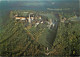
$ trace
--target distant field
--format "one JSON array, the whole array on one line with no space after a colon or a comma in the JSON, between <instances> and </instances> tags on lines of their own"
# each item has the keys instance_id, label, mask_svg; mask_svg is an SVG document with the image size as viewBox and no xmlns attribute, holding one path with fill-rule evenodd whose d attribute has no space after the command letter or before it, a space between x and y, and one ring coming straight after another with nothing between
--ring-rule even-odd
<instances>
[{"instance_id":1,"label":"distant field","mask_svg":"<svg viewBox=\"0 0 80 57\"><path fill-rule=\"evenodd\" d=\"M71 19L69 20L73 21L80 21L80 17Z\"/></svg>"},{"instance_id":2,"label":"distant field","mask_svg":"<svg viewBox=\"0 0 80 57\"><path fill-rule=\"evenodd\" d=\"M47 13L41 13L43 14L39 14L47 17L50 19L56 20L57 19L54 15L54 14L49 13L45 14Z\"/></svg>"}]
</instances>

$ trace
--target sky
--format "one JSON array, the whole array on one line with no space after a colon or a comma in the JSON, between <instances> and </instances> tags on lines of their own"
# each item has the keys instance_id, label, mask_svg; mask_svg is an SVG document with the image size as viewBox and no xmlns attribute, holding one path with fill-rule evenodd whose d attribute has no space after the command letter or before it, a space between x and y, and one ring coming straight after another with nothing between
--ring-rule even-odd
<instances>
[{"instance_id":1,"label":"sky","mask_svg":"<svg viewBox=\"0 0 80 57\"><path fill-rule=\"evenodd\" d=\"M75 1L79 1L79 0L0 0L0 1L8 1L9 2L9 1L21 1L22 2L22 1L28 1L26 3L18 3L17 5L22 5L22 6L25 5L28 6L29 5L29 6L44 6L44 5L47 5L47 3L51 5L56 5L56 4L59 5L60 3L65 3L63 1L65 1L66 3L69 3L71 1L72 3L75 3ZM48 1L47 3L45 1ZM66 2L66 1L68 1L68 2ZM62 6L64 6L63 4ZM28 2L29 1L29 2ZM78 3L78 2L77 3ZM15 4L16 5L16 4Z\"/></svg>"},{"instance_id":2,"label":"sky","mask_svg":"<svg viewBox=\"0 0 80 57\"><path fill-rule=\"evenodd\" d=\"M0 0L1 1L55 1L53 0Z\"/></svg>"},{"instance_id":3,"label":"sky","mask_svg":"<svg viewBox=\"0 0 80 57\"><path fill-rule=\"evenodd\" d=\"M75 0L0 0L1 1L77 1Z\"/></svg>"},{"instance_id":4,"label":"sky","mask_svg":"<svg viewBox=\"0 0 80 57\"><path fill-rule=\"evenodd\" d=\"M60 2L64 1L67 2L65 1L71 2L76 1L80 1L80 0L0 0L0 2L3 1L8 1L6 2L15 1L30 1L34 2L37 1L42 2L40 1L44 2L43 1L55 2ZM53 2L52 4L54 4Z\"/></svg>"}]
</instances>

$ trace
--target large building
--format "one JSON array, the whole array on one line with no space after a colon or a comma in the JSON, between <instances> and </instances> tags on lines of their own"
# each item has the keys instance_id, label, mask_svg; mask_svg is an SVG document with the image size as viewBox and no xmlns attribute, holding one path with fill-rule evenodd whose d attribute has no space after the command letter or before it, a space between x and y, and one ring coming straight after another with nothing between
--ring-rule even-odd
<instances>
[{"instance_id":1,"label":"large building","mask_svg":"<svg viewBox=\"0 0 80 57\"><path fill-rule=\"evenodd\" d=\"M27 15L29 16L23 17L20 16L20 17L17 15L15 15L15 19L18 20L26 21L30 23L34 20L42 19L42 17L37 15L38 16L34 15L36 14L30 13Z\"/></svg>"},{"instance_id":2,"label":"large building","mask_svg":"<svg viewBox=\"0 0 80 57\"><path fill-rule=\"evenodd\" d=\"M24 17L15 17L16 20L26 20L26 18Z\"/></svg>"}]
</instances>

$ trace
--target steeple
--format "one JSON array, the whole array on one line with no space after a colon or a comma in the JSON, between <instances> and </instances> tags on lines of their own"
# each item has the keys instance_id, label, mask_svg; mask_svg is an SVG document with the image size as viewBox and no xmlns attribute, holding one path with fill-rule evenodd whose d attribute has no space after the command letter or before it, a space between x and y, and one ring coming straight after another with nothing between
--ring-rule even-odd
<instances>
[{"instance_id":1,"label":"steeple","mask_svg":"<svg viewBox=\"0 0 80 57\"><path fill-rule=\"evenodd\" d=\"M28 22L31 23L30 15L29 13L29 18Z\"/></svg>"}]
</instances>

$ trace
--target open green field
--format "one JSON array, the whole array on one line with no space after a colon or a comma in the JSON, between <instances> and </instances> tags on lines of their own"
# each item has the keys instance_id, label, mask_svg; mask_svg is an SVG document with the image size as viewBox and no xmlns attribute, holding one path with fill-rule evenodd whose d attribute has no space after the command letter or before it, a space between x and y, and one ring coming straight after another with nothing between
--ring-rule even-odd
<instances>
[{"instance_id":1,"label":"open green field","mask_svg":"<svg viewBox=\"0 0 80 57\"><path fill-rule=\"evenodd\" d=\"M80 21L80 17L76 17L78 18L73 18L69 20L73 21Z\"/></svg>"},{"instance_id":2,"label":"open green field","mask_svg":"<svg viewBox=\"0 0 80 57\"><path fill-rule=\"evenodd\" d=\"M41 24L37 27L38 28L33 27L28 31L31 32L31 33L38 43L46 47L52 48L53 41L55 38L56 31L53 29L48 29L45 25ZM44 28L44 26L45 26L45 27Z\"/></svg>"},{"instance_id":3,"label":"open green field","mask_svg":"<svg viewBox=\"0 0 80 57\"><path fill-rule=\"evenodd\" d=\"M47 17L49 18L47 19L57 20L57 19L54 14L50 13L43 13L39 14Z\"/></svg>"}]
</instances>

